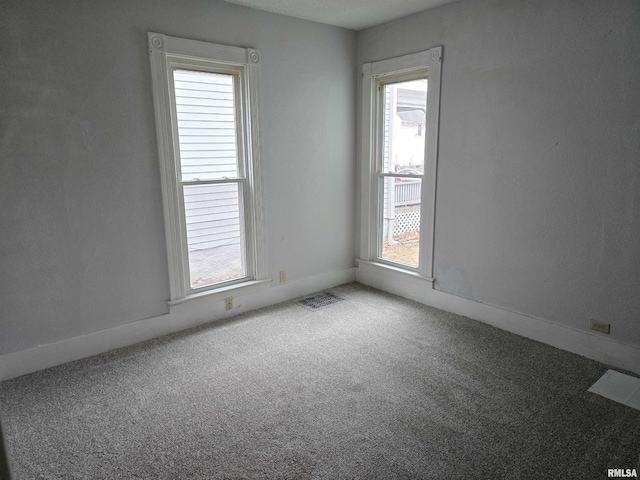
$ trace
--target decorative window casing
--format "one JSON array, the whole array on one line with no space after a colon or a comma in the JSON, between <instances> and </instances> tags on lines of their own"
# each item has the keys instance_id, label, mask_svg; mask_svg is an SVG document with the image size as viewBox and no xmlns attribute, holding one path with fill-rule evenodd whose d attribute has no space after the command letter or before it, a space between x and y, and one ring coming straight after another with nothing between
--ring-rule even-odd
<instances>
[{"instance_id":1,"label":"decorative window casing","mask_svg":"<svg viewBox=\"0 0 640 480\"><path fill-rule=\"evenodd\" d=\"M177 303L191 297L256 283L266 279L265 241L258 113L258 77L259 53L255 50L184 39L150 32L148 36L151 64L155 113L160 162L171 296L170 303Z\"/></svg>"},{"instance_id":2,"label":"decorative window casing","mask_svg":"<svg viewBox=\"0 0 640 480\"><path fill-rule=\"evenodd\" d=\"M425 51L375 62L363 64L362 73L362 133L361 158L362 162L360 248L359 262L372 265L385 266L417 276L433 283L433 252L435 229L436 173L437 169L442 47L438 46ZM417 161L420 165L399 167L401 161L392 166L389 144L393 135L390 117L397 116L396 125L415 129L415 136L423 136L424 147ZM419 238L418 258L414 261L396 260L384 250L399 236L406 236L413 230ZM413 82L425 82L423 108L400 107L400 91L392 91L395 86L400 87ZM418 95L420 88L416 87L413 91L405 91L404 96ZM397 206L398 212L388 215L389 205L393 211ZM409 242L416 241L409 235ZM392 216L395 222L389 220Z\"/></svg>"}]
</instances>

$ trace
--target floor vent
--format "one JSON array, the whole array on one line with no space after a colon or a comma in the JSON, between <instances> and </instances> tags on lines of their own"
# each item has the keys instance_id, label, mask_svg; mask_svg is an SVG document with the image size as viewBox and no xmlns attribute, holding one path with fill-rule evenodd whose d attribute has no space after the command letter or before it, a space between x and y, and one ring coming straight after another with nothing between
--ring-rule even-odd
<instances>
[{"instance_id":1,"label":"floor vent","mask_svg":"<svg viewBox=\"0 0 640 480\"><path fill-rule=\"evenodd\" d=\"M330 292L321 292L316 294L303 298L299 300L295 301L295 303L308 309L314 311L327 307L347 299L341 297Z\"/></svg>"},{"instance_id":2,"label":"floor vent","mask_svg":"<svg viewBox=\"0 0 640 480\"><path fill-rule=\"evenodd\" d=\"M611 370L607 370L603 376L593 385L589 389L588 391L602 396L614 401L618 402L636 409L640 411L640 378L635 377Z\"/></svg>"}]
</instances>

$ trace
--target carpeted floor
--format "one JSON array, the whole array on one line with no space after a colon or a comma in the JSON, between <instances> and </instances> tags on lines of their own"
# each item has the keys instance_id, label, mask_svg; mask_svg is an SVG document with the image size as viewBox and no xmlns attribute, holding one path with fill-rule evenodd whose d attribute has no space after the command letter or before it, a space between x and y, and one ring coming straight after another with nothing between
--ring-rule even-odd
<instances>
[{"instance_id":1,"label":"carpeted floor","mask_svg":"<svg viewBox=\"0 0 640 480\"><path fill-rule=\"evenodd\" d=\"M461 317L353 283L330 290L349 299L315 313L289 302L224 321L0 383L3 423L15 479L88 479L297 478L564 479L605 479L609 468L637 468L640 451L640 412L586 391L608 368L604 365Z\"/></svg>"}]
</instances>

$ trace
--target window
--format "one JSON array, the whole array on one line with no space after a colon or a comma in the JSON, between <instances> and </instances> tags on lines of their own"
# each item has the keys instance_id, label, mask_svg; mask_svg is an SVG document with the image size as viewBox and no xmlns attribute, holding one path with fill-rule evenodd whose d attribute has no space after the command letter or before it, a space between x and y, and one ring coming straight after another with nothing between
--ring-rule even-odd
<instances>
[{"instance_id":1,"label":"window","mask_svg":"<svg viewBox=\"0 0 640 480\"><path fill-rule=\"evenodd\" d=\"M361 260L394 267L433 280L433 247L435 212L435 198L439 112L441 55L442 46L422 52L363 65L363 108L362 157L363 163L362 204L362 219L360 252Z\"/></svg>"},{"instance_id":2,"label":"window","mask_svg":"<svg viewBox=\"0 0 640 480\"><path fill-rule=\"evenodd\" d=\"M262 211L257 112L257 74L259 55L255 50L207 43L148 33L159 149L172 302L179 301L191 295L253 282L264 278L264 221Z\"/></svg>"}]
</instances>

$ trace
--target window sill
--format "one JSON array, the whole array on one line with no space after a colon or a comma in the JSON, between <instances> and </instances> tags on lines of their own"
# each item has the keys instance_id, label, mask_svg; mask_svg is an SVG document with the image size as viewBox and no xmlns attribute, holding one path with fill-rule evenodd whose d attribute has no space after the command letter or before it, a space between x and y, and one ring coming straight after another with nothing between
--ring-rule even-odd
<instances>
[{"instance_id":1,"label":"window sill","mask_svg":"<svg viewBox=\"0 0 640 480\"><path fill-rule=\"evenodd\" d=\"M358 267L362 267L380 273L396 274L427 282L432 285L436 278L426 277L417 272L408 270L401 267L379 262L362 260L358 259L356 263Z\"/></svg>"},{"instance_id":2,"label":"window sill","mask_svg":"<svg viewBox=\"0 0 640 480\"><path fill-rule=\"evenodd\" d=\"M270 279L266 279L264 280L253 280L204 291L190 294L180 299L169 301L167 302L170 307L174 307L185 303L194 300L213 297L212 298L228 296L231 292L235 295L242 295L251 293L265 286L274 280Z\"/></svg>"}]
</instances>

